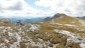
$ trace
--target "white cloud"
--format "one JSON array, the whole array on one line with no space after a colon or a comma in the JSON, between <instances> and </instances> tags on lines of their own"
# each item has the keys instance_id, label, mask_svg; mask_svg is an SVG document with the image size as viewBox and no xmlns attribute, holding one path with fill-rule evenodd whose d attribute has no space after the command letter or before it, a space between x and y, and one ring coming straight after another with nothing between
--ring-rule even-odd
<instances>
[{"instance_id":1,"label":"white cloud","mask_svg":"<svg viewBox=\"0 0 85 48\"><path fill-rule=\"evenodd\" d=\"M28 17L26 16L31 17L38 17L47 16L51 16L55 14L56 13L64 13L68 15L77 16L85 16L85 0L36 0L35 3L37 6L49 8L50 10L46 12L47 11L41 10L39 10L32 7L23 0L0 0L0 16L10 16L8 17L15 16L21 16Z\"/></svg>"},{"instance_id":2,"label":"white cloud","mask_svg":"<svg viewBox=\"0 0 85 48\"><path fill-rule=\"evenodd\" d=\"M39 0L35 2L36 5L45 7L49 7L52 12L57 13L63 13L74 16L85 16L85 0Z\"/></svg>"},{"instance_id":3,"label":"white cloud","mask_svg":"<svg viewBox=\"0 0 85 48\"><path fill-rule=\"evenodd\" d=\"M0 16L9 16L7 17L16 16L24 16L28 17L26 16L30 17L28 16L35 17L36 15L40 16L38 15L43 15L42 11L38 10L34 8L33 8L23 0L0 0Z\"/></svg>"},{"instance_id":4,"label":"white cloud","mask_svg":"<svg viewBox=\"0 0 85 48\"><path fill-rule=\"evenodd\" d=\"M2 6L2 8L7 8L14 5L15 3L16 5L17 0L0 0L0 6Z\"/></svg>"}]
</instances>

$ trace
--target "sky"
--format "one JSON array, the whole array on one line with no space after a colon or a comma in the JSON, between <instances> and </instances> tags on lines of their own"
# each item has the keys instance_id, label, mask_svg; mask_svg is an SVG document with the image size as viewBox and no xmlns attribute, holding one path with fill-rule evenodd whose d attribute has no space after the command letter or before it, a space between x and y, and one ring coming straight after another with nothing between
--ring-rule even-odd
<instances>
[{"instance_id":1,"label":"sky","mask_svg":"<svg viewBox=\"0 0 85 48\"><path fill-rule=\"evenodd\" d=\"M68 15L71 16L75 17L76 16L85 16L85 0L0 0L0 16L11 17L15 16L18 17L16 16L25 17L33 18L36 17L43 17L52 16L57 13L63 13Z\"/></svg>"}]
</instances>

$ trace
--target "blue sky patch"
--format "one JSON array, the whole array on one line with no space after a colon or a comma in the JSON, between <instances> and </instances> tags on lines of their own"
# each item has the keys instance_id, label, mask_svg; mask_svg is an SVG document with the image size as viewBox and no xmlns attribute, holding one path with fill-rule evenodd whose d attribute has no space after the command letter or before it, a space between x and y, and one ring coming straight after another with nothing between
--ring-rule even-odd
<instances>
[{"instance_id":1,"label":"blue sky patch","mask_svg":"<svg viewBox=\"0 0 85 48\"><path fill-rule=\"evenodd\" d=\"M49 7L44 7L35 5L35 2L38 0L25 0L30 6L36 9L44 11L49 11Z\"/></svg>"}]
</instances>

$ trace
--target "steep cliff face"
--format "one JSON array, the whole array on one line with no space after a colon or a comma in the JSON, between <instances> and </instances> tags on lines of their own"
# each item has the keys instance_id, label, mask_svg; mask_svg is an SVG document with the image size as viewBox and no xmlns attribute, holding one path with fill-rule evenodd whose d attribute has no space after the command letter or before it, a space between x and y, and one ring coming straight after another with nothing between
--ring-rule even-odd
<instances>
[{"instance_id":1,"label":"steep cliff face","mask_svg":"<svg viewBox=\"0 0 85 48\"><path fill-rule=\"evenodd\" d=\"M81 19L71 17L63 14L55 14L57 15L53 15L55 16L50 19L52 20L47 21L45 20L41 22L29 23L24 23L24 25L17 25L9 23L2 23L5 25L0 25L0 48L85 48L85 29L84 22L85 24L84 20L79 20Z\"/></svg>"}]
</instances>

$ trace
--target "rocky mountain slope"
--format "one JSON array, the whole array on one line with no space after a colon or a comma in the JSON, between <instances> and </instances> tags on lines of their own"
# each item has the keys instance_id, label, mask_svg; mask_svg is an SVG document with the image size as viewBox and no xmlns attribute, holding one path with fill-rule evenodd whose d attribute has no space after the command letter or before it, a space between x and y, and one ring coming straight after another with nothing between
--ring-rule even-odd
<instances>
[{"instance_id":1,"label":"rocky mountain slope","mask_svg":"<svg viewBox=\"0 0 85 48\"><path fill-rule=\"evenodd\" d=\"M45 19L45 20L41 22L29 23L24 23L24 25L22 25L18 24L18 25L10 23L11 22L5 23L6 22L0 23L0 48L85 48L85 21L83 20L79 20L81 19L71 17L64 14L57 14L55 15L53 16L55 17Z\"/></svg>"}]
</instances>

